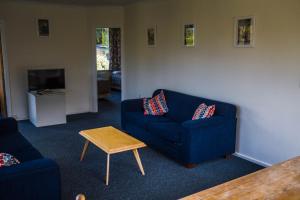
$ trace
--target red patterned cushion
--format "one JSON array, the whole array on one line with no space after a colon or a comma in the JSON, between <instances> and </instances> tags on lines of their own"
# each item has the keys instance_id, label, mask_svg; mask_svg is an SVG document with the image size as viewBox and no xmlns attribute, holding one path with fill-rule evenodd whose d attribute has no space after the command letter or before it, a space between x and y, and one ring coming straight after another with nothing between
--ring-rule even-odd
<instances>
[{"instance_id":1,"label":"red patterned cushion","mask_svg":"<svg viewBox=\"0 0 300 200\"><path fill-rule=\"evenodd\" d=\"M9 154L5 153L0 153L0 167L5 167L10 166L15 164L19 164L20 163L16 158Z\"/></svg>"},{"instance_id":2,"label":"red patterned cushion","mask_svg":"<svg viewBox=\"0 0 300 200\"><path fill-rule=\"evenodd\" d=\"M144 115L162 115L168 112L168 109L165 98L163 91L162 89L161 92L157 95L154 97L150 99L145 98L143 99Z\"/></svg>"},{"instance_id":3,"label":"red patterned cushion","mask_svg":"<svg viewBox=\"0 0 300 200\"><path fill-rule=\"evenodd\" d=\"M198 108L196 110L193 116L192 120L196 120L201 119L209 118L214 115L215 109L215 105L208 106L204 103L200 104Z\"/></svg>"}]
</instances>

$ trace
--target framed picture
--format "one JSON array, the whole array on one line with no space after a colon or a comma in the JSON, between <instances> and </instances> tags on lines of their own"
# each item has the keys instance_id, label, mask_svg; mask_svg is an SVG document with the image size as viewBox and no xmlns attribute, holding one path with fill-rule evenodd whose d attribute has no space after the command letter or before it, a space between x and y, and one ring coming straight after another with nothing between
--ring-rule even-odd
<instances>
[{"instance_id":1,"label":"framed picture","mask_svg":"<svg viewBox=\"0 0 300 200\"><path fill-rule=\"evenodd\" d=\"M185 24L184 27L184 46L189 47L194 47L195 45L195 25L193 24Z\"/></svg>"},{"instance_id":2,"label":"framed picture","mask_svg":"<svg viewBox=\"0 0 300 200\"><path fill-rule=\"evenodd\" d=\"M155 47L156 45L156 26L152 26L154 27L147 28L147 43L148 47Z\"/></svg>"},{"instance_id":3,"label":"framed picture","mask_svg":"<svg viewBox=\"0 0 300 200\"><path fill-rule=\"evenodd\" d=\"M237 47L254 47L254 39L255 19L253 16L250 16L246 17L237 17L235 18L234 33L234 46Z\"/></svg>"},{"instance_id":4,"label":"framed picture","mask_svg":"<svg viewBox=\"0 0 300 200\"><path fill-rule=\"evenodd\" d=\"M37 19L38 35L40 37L49 37L50 32L49 29L49 20L47 19Z\"/></svg>"},{"instance_id":5,"label":"framed picture","mask_svg":"<svg viewBox=\"0 0 300 200\"><path fill-rule=\"evenodd\" d=\"M154 27L147 28L147 41L148 47L155 47L156 45L156 26L152 26Z\"/></svg>"}]
</instances>

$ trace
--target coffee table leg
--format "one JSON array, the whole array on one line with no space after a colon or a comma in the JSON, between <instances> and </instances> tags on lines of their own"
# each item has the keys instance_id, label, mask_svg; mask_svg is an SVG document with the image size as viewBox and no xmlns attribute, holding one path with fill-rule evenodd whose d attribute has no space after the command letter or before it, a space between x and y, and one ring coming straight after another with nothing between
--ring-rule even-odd
<instances>
[{"instance_id":1,"label":"coffee table leg","mask_svg":"<svg viewBox=\"0 0 300 200\"><path fill-rule=\"evenodd\" d=\"M107 154L107 162L106 175L106 185L108 185L109 181L109 168L110 158L110 154Z\"/></svg>"},{"instance_id":2,"label":"coffee table leg","mask_svg":"<svg viewBox=\"0 0 300 200\"><path fill-rule=\"evenodd\" d=\"M86 152L87 148L89 144L89 142L87 139L84 145L82 153L80 159L80 161L82 161Z\"/></svg>"},{"instance_id":3,"label":"coffee table leg","mask_svg":"<svg viewBox=\"0 0 300 200\"><path fill-rule=\"evenodd\" d=\"M134 149L133 152L139 167L141 172L142 172L142 175L146 175L145 174L141 161L139 154L137 149Z\"/></svg>"}]
</instances>

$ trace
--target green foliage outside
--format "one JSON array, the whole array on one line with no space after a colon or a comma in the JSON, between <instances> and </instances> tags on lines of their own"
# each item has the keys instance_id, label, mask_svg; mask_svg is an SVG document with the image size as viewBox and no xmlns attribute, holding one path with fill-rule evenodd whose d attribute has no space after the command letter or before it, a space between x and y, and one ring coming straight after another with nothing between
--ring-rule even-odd
<instances>
[{"instance_id":1,"label":"green foliage outside","mask_svg":"<svg viewBox=\"0 0 300 200\"><path fill-rule=\"evenodd\" d=\"M190 45L188 46L194 45L194 32L192 30L188 30L186 36L186 45Z\"/></svg>"},{"instance_id":2,"label":"green foliage outside","mask_svg":"<svg viewBox=\"0 0 300 200\"><path fill-rule=\"evenodd\" d=\"M194 34L195 28L194 30L194 25L190 24L192 25L185 25L185 45L188 46L194 46Z\"/></svg>"},{"instance_id":3,"label":"green foliage outside","mask_svg":"<svg viewBox=\"0 0 300 200\"><path fill-rule=\"evenodd\" d=\"M109 58L110 60L109 51L109 28L96 28L96 60L97 70L109 70Z\"/></svg>"},{"instance_id":4,"label":"green foliage outside","mask_svg":"<svg viewBox=\"0 0 300 200\"><path fill-rule=\"evenodd\" d=\"M97 28L96 31L96 43L97 45L101 45L107 47L109 46L109 28Z\"/></svg>"}]
</instances>

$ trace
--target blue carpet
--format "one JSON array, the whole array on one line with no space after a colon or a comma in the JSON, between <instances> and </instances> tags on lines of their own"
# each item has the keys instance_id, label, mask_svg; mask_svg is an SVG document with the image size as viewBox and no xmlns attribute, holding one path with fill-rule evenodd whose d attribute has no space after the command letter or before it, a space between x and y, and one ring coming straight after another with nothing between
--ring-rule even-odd
<instances>
[{"instance_id":1,"label":"blue carpet","mask_svg":"<svg viewBox=\"0 0 300 200\"><path fill-rule=\"evenodd\" d=\"M140 154L146 175L142 176L137 165L134 157L131 152L122 153L111 156L110 171L110 182L109 186L105 186L104 181L106 170L106 155L100 150L92 145L89 146L86 156L82 163L78 161L84 144L84 140L78 133L80 130L110 125L120 128L120 95L114 91L112 96L106 99L99 101L99 113L90 113L68 116L68 124L38 128L34 127L29 121L24 121L20 122L20 128L25 137L46 157L54 159L60 166L62 178L62 196L63 200L74 200L77 193L85 193L87 200L106 199L177 199L202 190L253 172L263 168L262 167L242 159L235 157L229 160L221 159L211 161L203 163L192 169L187 169L157 152L149 148L140 150Z\"/></svg>"}]
</instances>

